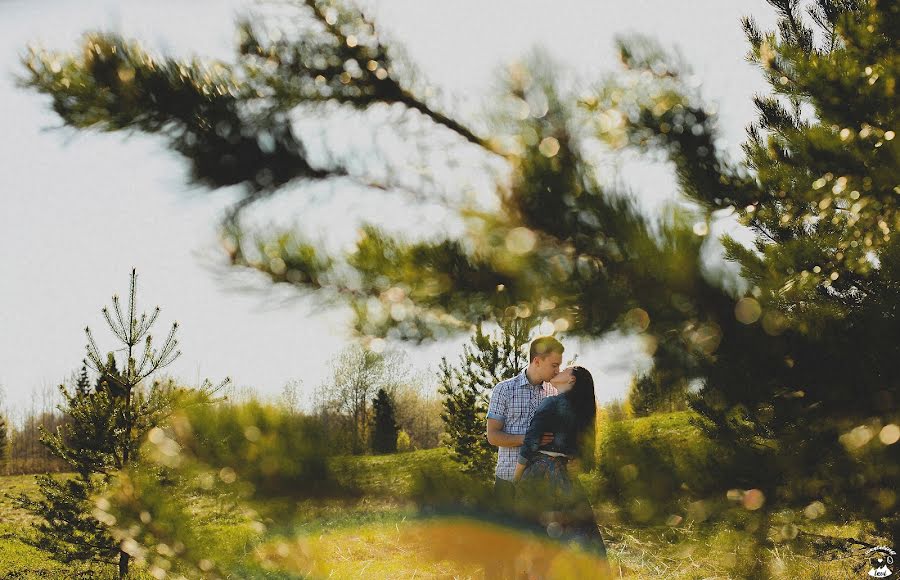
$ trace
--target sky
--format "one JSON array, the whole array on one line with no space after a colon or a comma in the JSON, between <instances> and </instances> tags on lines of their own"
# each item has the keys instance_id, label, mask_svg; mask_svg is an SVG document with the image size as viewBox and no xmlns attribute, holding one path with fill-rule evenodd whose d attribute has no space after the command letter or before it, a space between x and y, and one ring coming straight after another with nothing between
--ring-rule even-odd
<instances>
[{"instance_id":1,"label":"sky","mask_svg":"<svg viewBox=\"0 0 900 580\"><path fill-rule=\"evenodd\" d=\"M215 229L220 215L236 197L236 191L208 191L186 185L186 163L154 136L79 132L63 128L44 97L18 88L19 57L30 43L61 50L74 49L83 32L109 30L141 41L149 50L170 55L233 60L236 16L258 9L256 2L231 0L131 1L0 0L0 262L0 387L4 406L14 411L28 408L37 392L57 385L79 366L85 352L84 326L90 326L102 350L116 347L100 312L114 293L127 296L129 271L137 267L139 308L163 307L154 334L161 340L176 319L182 356L166 371L189 384L231 376L235 384L274 396L288 380L301 379L306 394L329 377L328 361L352 340L346 308L322 309L319 303L281 291L270 291L222 270ZM599 79L618 70L613 41L618 35L639 33L655 38L665 47L676 47L692 66L704 97L717 105L727 148L736 153L746 125L754 119L751 96L765 89L760 73L744 59L748 49L738 19L749 14L770 28L775 18L765 0L664 0L535 2L530 0L488 1L379 0L367 2L382 30L400 42L433 83L476 112L489 97L498 68L519 59L538 45L584 80ZM615 335L594 344L568 340L569 350L595 374L600 401L624 397L633 372L648 363L638 339ZM666 167L641 165L627 166L622 176L648 210L676 197L673 177ZM458 357L465 335L420 349L401 344L416 370L436 366L441 356ZM415 220L415 216L376 214L374 218Z\"/></svg>"}]
</instances>

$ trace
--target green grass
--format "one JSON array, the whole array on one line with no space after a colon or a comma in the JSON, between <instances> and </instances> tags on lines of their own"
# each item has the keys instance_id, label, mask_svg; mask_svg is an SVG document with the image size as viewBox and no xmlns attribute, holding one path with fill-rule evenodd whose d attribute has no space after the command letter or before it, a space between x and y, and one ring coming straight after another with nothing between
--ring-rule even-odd
<instances>
[{"instance_id":1,"label":"green grass","mask_svg":"<svg viewBox=\"0 0 900 580\"><path fill-rule=\"evenodd\" d=\"M446 450L438 449L388 455L336 458L331 465L343 483L351 483L361 494L348 500L308 500L277 507L290 510L279 525L270 526L261 542L247 547L248 574L241 577L295 578L305 573L315 577L358 578L480 578L485 575L475 554L452 552L453 537L483 533L483 548L493 550L509 533L483 526L438 521L437 528L419 517L408 499L417 469L433 464L454 467ZM676 580L737 577L747 568L745 558L749 556L747 536L724 523L689 526L631 526L620 524L611 512L600 510L601 525L607 541L612 568L616 578L670 578ZM21 542L18 535L32 523L29 515L14 507L6 494L34 494L37 490L33 476L0 477L0 579L72 578L69 571L48 559L45 554ZM858 576L847 562L822 562L792 550L788 544L775 544L767 548L775 578L806 578L824 580ZM644 419L634 428L644 436L649 429L655 436L665 429L684 429L684 417L669 418L650 427ZM864 530L836 523L826 523L811 531L833 535L859 536Z\"/></svg>"},{"instance_id":2,"label":"green grass","mask_svg":"<svg viewBox=\"0 0 900 580\"><path fill-rule=\"evenodd\" d=\"M22 493L33 497L39 492L33 475L0 476L0 580L45 580L50 579L71 580L73 576L73 569L51 559L46 553L22 541L22 535L28 531L34 520L31 515L15 506L12 498ZM112 579L116 577L115 571L110 567L102 570L95 568L89 572L89 577L98 580ZM135 580L150 578L138 572L135 576ZM53 474L54 478L67 478L69 474Z\"/></svg>"},{"instance_id":3,"label":"green grass","mask_svg":"<svg viewBox=\"0 0 900 580\"><path fill-rule=\"evenodd\" d=\"M366 495L376 497L405 497L409 494L414 478L414 474L424 467L437 465L449 468L454 465L446 449L438 448L396 454L353 457L338 457L333 460L332 467L342 482L358 489Z\"/></svg>"},{"instance_id":4,"label":"green grass","mask_svg":"<svg viewBox=\"0 0 900 580\"><path fill-rule=\"evenodd\" d=\"M67 575L63 566L48 559L43 552L22 542L20 534L32 524L33 520L30 515L15 506L11 497L23 493L31 496L37 492L34 476L26 475L0 477L0 540L0 579L20 579L63 578Z\"/></svg>"}]
</instances>

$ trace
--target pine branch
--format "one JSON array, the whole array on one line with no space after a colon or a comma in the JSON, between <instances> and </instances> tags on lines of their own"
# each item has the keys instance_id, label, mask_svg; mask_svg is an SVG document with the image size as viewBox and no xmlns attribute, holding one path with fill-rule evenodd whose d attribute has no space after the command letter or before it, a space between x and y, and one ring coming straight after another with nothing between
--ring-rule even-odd
<instances>
[{"instance_id":1,"label":"pine branch","mask_svg":"<svg viewBox=\"0 0 900 580\"><path fill-rule=\"evenodd\" d=\"M122 313L118 293L112 298L117 320L119 324L119 328L121 329L121 334L115 334L122 342L127 344L129 340L128 330L130 323L126 326L125 319Z\"/></svg>"},{"instance_id":2,"label":"pine branch","mask_svg":"<svg viewBox=\"0 0 900 580\"><path fill-rule=\"evenodd\" d=\"M135 334L137 321L136 320L136 277L137 279L136 269L132 269L129 296L128 318L129 320L128 328L129 330L127 344L129 348L129 359L130 361L131 348L136 342Z\"/></svg>"},{"instance_id":3,"label":"pine branch","mask_svg":"<svg viewBox=\"0 0 900 580\"><path fill-rule=\"evenodd\" d=\"M388 76L380 81L390 87L388 93L396 95L396 101L405 105L410 108L419 112L437 124L445 127L456 133L469 142L478 146L487 151L511 160L511 156L500 151L459 122L434 110L407 90L402 88L400 84L392 75L392 71L388 70ZM317 0L304 0L305 4L309 7L318 21L338 41L341 46L349 46L348 39L336 22L330 22L328 16ZM360 44L349 48L351 55L355 56L358 62L364 62L369 59L360 53L361 49ZM361 22L375 30L375 24L367 19L363 13L359 12L357 16Z\"/></svg>"},{"instance_id":4,"label":"pine branch","mask_svg":"<svg viewBox=\"0 0 900 580\"><path fill-rule=\"evenodd\" d=\"M157 318L161 311L160 307L157 306L151 316L145 320L146 315L142 313L142 322L139 328L138 336L141 337L146 333L155 322Z\"/></svg>"},{"instance_id":5,"label":"pine branch","mask_svg":"<svg viewBox=\"0 0 900 580\"><path fill-rule=\"evenodd\" d=\"M124 328L120 329L116 327L110 315L108 308L104 307L101 311L106 321L113 332L116 336L120 336L124 337ZM114 302L115 304L115 297Z\"/></svg>"},{"instance_id":6,"label":"pine branch","mask_svg":"<svg viewBox=\"0 0 900 580\"><path fill-rule=\"evenodd\" d=\"M106 370L97 346L91 333L89 327L85 327L85 332L88 339L88 343L86 347L88 358L90 362L89 366L98 373L103 374Z\"/></svg>"}]
</instances>

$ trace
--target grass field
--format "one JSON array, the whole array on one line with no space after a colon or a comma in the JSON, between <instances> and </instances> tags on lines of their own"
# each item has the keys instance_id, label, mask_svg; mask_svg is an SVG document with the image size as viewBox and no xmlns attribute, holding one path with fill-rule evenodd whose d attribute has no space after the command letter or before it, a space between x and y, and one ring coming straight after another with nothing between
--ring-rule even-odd
<instances>
[{"instance_id":1,"label":"grass field","mask_svg":"<svg viewBox=\"0 0 900 580\"><path fill-rule=\"evenodd\" d=\"M0 551L0 579L14 579L63 578L66 572L64 567L48 559L42 551L23 543L20 539L21 532L29 527L32 522L28 514L15 507L10 497L23 493L34 495L37 490L33 476L27 475L0 477Z\"/></svg>"},{"instance_id":2,"label":"grass field","mask_svg":"<svg viewBox=\"0 0 900 580\"><path fill-rule=\"evenodd\" d=\"M353 472L355 485L363 494L350 501L303 501L290 507L296 514L290 526L272 527L258 545L248 546L246 558L254 560L269 578L325 577L342 578L482 578L485 574L476 560L444 548L453 543L454 534L483 534L483 545L489 549L504 540L501 531L455 523L436 528L416 517L415 508L403 498L409 494L416 470L427 464L453 465L444 450L427 450L393 455L335 459L333 469L344 478ZM703 526L665 526L636 528L617 524L609 507L597 506L616 578L722 579L740 577L740 558L746 550L746 537L723 524ZM48 559L44 553L21 542L19 536L32 523L28 515L14 507L7 495L36 493L33 476L13 476L0 479L0 579L72 578L72 572ZM791 551L785 544L770 549L773 575L778 578L839 579L865 576L852 570L848 561L824 563ZM851 526L823 526L815 531L837 535L857 534L862 531Z\"/></svg>"}]
</instances>

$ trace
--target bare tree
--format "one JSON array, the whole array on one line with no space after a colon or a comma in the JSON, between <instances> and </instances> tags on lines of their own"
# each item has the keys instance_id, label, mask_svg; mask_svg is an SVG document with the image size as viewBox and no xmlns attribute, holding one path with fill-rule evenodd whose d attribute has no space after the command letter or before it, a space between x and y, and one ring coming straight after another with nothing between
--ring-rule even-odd
<instances>
[{"instance_id":1,"label":"bare tree","mask_svg":"<svg viewBox=\"0 0 900 580\"><path fill-rule=\"evenodd\" d=\"M301 412L301 396L303 381L300 379L292 379L287 382L283 386L279 401L281 405L287 409L290 413L295 415Z\"/></svg>"},{"instance_id":2,"label":"bare tree","mask_svg":"<svg viewBox=\"0 0 900 580\"><path fill-rule=\"evenodd\" d=\"M54 430L65 422L65 415L58 408L59 398L53 388L48 384L44 384L40 389L33 389L28 408L19 408L16 421L10 420L7 426L7 459L4 471L9 474L18 474L61 471L65 469L65 463L52 456L41 443L41 429Z\"/></svg>"},{"instance_id":3,"label":"bare tree","mask_svg":"<svg viewBox=\"0 0 900 580\"><path fill-rule=\"evenodd\" d=\"M355 344L343 350L331 360L332 378L320 386L316 394L316 402L317 410L328 428L334 423L346 428L351 452L357 454L365 452L367 444L367 436L371 401L377 391L383 388L390 393L410 374L403 353L392 351L384 353L371 350Z\"/></svg>"},{"instance_id":4,"label":"bare tree","mask_svg":"<svg viewBox=\"0 0 900 580\"><path fill-rule=\"evenodd\" d=\"M442 400L433 381L434 371L421 372L398 384L389 392L395 404L396 419L400 429L408 435L411 448L416 449L427 449L437 447L440 443L440 437L444 431L444 427L441 415L443 409Z\"/></svg>"}]
</instances>

